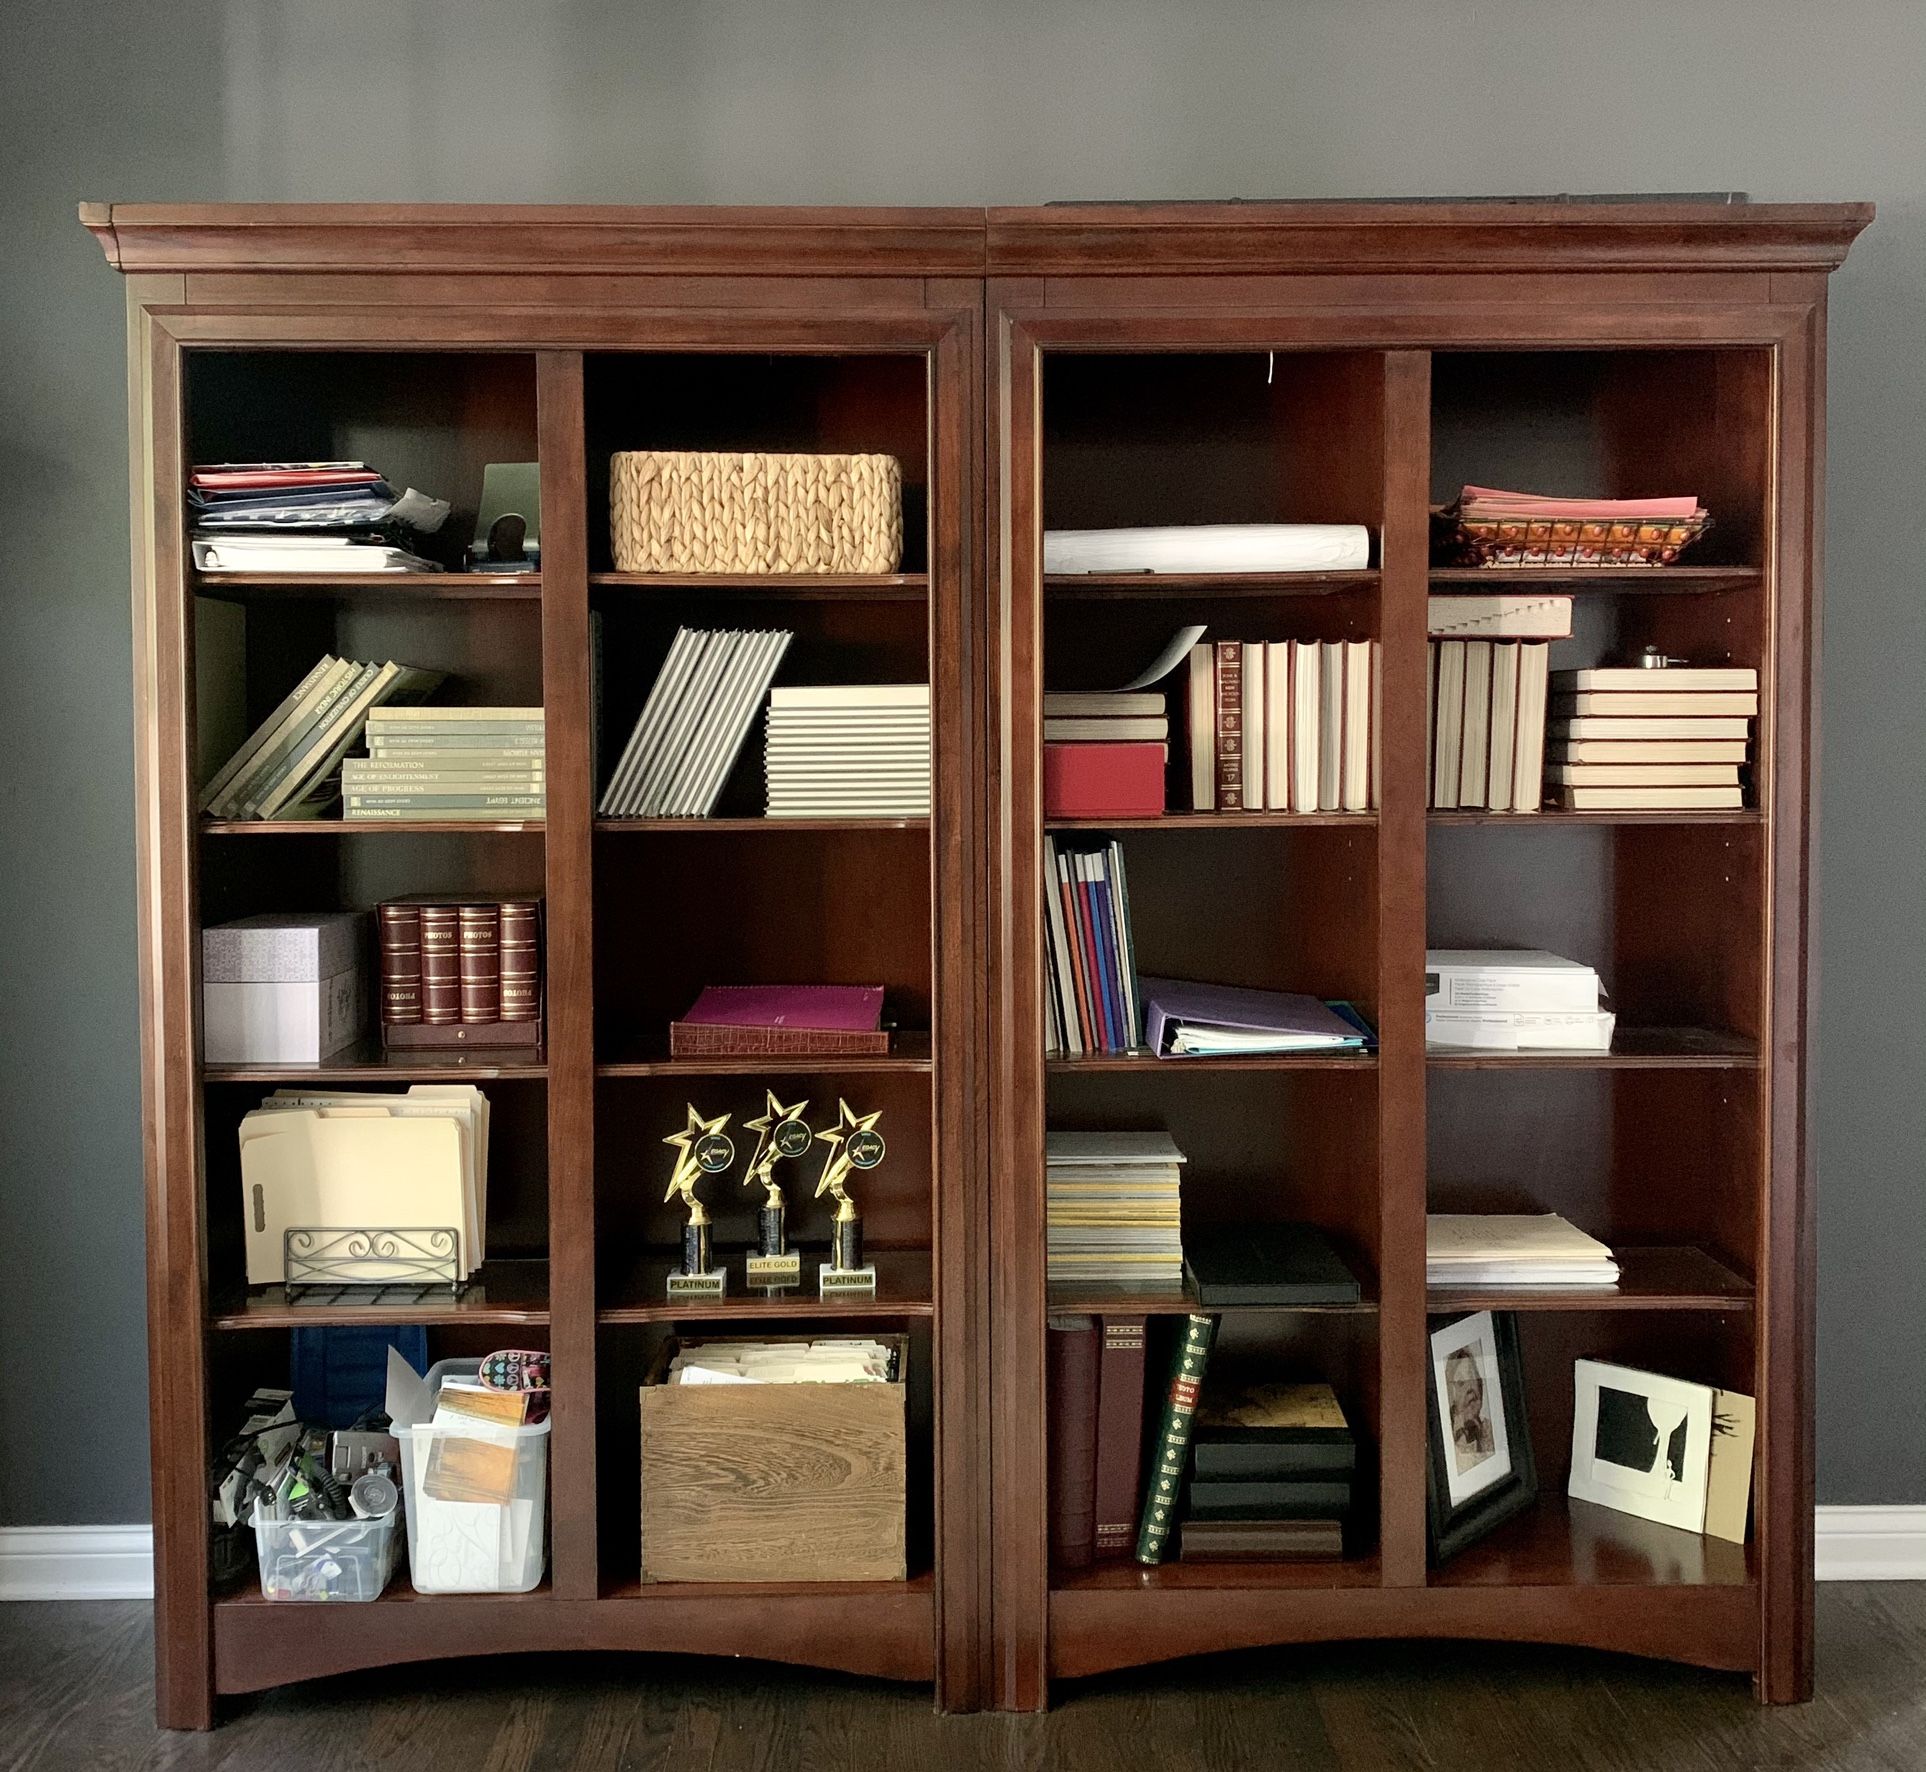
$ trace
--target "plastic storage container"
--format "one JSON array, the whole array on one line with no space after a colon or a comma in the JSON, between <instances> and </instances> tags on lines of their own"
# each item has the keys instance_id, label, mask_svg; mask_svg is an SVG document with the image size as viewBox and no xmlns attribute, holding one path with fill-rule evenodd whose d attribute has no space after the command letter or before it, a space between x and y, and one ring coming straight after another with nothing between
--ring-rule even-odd
<instances>
[{"instance_id":1,"label":"plastic storage container","mask_svg":"<svg viewBox=\"0 0 1926 1772\"><path fill-rule=\"evenodd\" d=\"M540 1584L545 1568L545 1515L549 1421L513 1428L475 1421L454 1429L424 1425L392 1428L400 1446L411 1582L417 1593L526 1592ZM462 1487L472 1478L471 1461L479 1462L491 1483L506 1462L505 1500L454 1499L429 1492L433 1488ZM444 1360L429 1368L425 1381L435 1393L446 1378L473 1378L480 1370L479 1360Z\"/></svg>"},{"instance_id":2,"label":"plastic storage container","mask_svg":"<svg viewBox=\"0 0 1926 1772\"><path fill-rule=\"evenodd\" d=\"M370 1602L379 1598L392 1575L397 1545L395 1520L302 1521L265 1519L257 1508L253 1519L260 1584L264 1598L273 1601L331 1601Z\"/></svg>"}]
</instances>

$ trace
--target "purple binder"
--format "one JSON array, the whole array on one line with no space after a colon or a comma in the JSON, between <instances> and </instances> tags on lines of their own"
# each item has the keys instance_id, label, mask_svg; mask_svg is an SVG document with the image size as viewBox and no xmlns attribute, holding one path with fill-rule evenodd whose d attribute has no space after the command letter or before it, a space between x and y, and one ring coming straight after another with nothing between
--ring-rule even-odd
<instances>
[{"instance_id":1,"label":"purple binder","mask_svg":"<svg viewBox=\"0 0 1926 1772\"><path fill-rule=\"evenodd\" d=\"M1165 1049L1178 1023L1193 1028L1219 1028L1249 1033L1275 1034L1281 1037L1327 1038L1333 1043L1359 1044L1359 1030L1313 996L1142 976L1139 981L1146 1014L1146 1042L1158 1055L1171 1056Z\"/></svg>"}]
</instances>

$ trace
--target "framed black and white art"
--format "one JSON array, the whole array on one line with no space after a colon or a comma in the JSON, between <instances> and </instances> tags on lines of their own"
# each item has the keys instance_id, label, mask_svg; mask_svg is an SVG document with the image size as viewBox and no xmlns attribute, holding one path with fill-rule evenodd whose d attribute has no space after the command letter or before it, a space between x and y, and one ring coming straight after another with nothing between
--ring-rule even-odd
<instances>
[{"instance_id":1,"label":"framed black and white art","mask_svg":"<svg viewBox=\"0 0 1926 1772\"><path fill-rule=\"evenodd\" d=\"M1534 1503L1537 1491L1515 1316L1487 1311L1448 1320L1432 1319L1429 1338L1430 1354L1428 1522L1431 1556L1440 1563Z\"/></svg>"},{"instance_id":2,"label":"framed black and white art","mask_svg":"<svg viewBox=\"0 0 1926 1772\"><path fill-rule=\"evenodd\" d=\"M1693 1532L1704 1531L1716 1394L1711 1387L1583 1358L1574 1366L1574 1423L1569 1495Z\"/></svg>"}]
</instances>

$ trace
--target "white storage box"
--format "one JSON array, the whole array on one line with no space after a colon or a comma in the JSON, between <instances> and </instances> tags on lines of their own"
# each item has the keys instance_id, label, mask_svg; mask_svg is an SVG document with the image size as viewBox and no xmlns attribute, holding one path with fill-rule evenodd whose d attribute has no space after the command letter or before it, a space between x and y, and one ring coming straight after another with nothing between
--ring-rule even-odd
<instances>
[{"instance_id":1,"label":"white storage box","mask_svg":"<svg viewBox=\"0 0 1926 1772\"><path fill-rule=\"evenodd\" d=\"M1427 950L1426 957L1426 1014L1487 1011L1594 1015L1600 1008L1601 985L1594 968L1541 950Z\"/></svg>"},{"instance_id":2,"label":"white storage box","mask_svg":"<svg viewBox=\"0 0 1926 1772\"><path fill-rule=\"evenodd\" d=\"M209 927L202 932L203 1051L208 1064L314 1063L362 1039L368 1030L367 956L371 931L365 912L269 913Z\"/></svg>"},{"instance_id":3,"label":"white storage box","mask_svg":"<svg viewBox=\"0 0 1926 1772\"><path fill-rule=\"evenodd\" d=\"M396 1423L392 1430L400 1445L411 1582L417 1592L528 1592L539 1584L545 1569L545 1515L549 1421L514 1427L469 1420L454 1429ZM454 1471L466 1471L475 1458L493 1469L507 1468L500 1501L467 1499L434 1493ZM444 1360L431 1367L424 1381L432 1394L447 1377L473 1378L480 1370L479 1360Z\"/></svg>"},{"instance_id":4,"label":"white storage box","mask_svg":"<svg viewBox=\"0 0 1926 1772\"><path fill-rule=\"evenodd\" d=\"M272 1601L330 1601L369 1602L379 1598L392 1574L397 1545L396 1520L301 1521L264 1519L257 1505L253 1520L260 1585L264 1599Z\"/></svg>"}]
</instances>

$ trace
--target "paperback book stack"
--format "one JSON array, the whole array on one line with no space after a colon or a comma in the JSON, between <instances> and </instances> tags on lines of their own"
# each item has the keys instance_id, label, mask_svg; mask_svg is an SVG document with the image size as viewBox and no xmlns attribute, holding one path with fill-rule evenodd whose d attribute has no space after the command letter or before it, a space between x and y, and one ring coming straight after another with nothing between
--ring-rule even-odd
<instances>
[{"instance_id":1,"label":"paperback book stack","mask_svg":"<svg viewBox=\"0 0 1926 1772\"><path fill-rule=\"evenodd\" d=\"M535 898L453 899L424 894L386 901L377 907L380 967L380 1014L384 1044L391 1048L442 1047L541 1047L542 1039L541 901Z\"/></svg>"},{"instance_id":2,"label":"paperback book stack","mask_svg":"<svg viewBox=\"0 0 1926 1772\"><path fill-rule=\"evenodd\" d=\"M187 500L193 523L191 542L196 569L205 572L349 574L438 572L443 568L413 551L409 538L438 530L449 514L449 504L409 490L398 494L377 470L362 462L259 462L195 467L188 477Z\"/></svg>"},{"instance_id":3,"label":"paperback book stack","mask_svg":"<svg viewBox=\"0 0 1926 1772\"><path fill-rule=\"evenodd\" d=\"M1046 1274L1049 1284L1181 1290L1183 1258L1180 1224L1180 1175L1185 1156L1165 1132L1049 1132L1046 1137Z\"/></svg>"},{"instance_id":4,"label":"paperback book stack","mask_svg":"<svg viewBox=\"0 0 1926 1772\"><path fill-rule=\"evenodd\" d=\"M1610 1248L1556 1214L1432 1214L1427 1216L1427 1285L1432 1288L1467 1289L1505 1288L1610 1289L1617 1287L1621 1272Z\"/></svg>"},{"instance_id":5,"label":"paperback book stack","mask_svg":"<svg viewBox=\"0 0 1926 1772\"><path fill-rule=\"evenodd\" d=\"M1178 1536L1181 1560L1333 1560L1343 1555L1342 1524L1352 1507L1356 1466L1356 1442L1333 1389L1326 1383L1265 1384L1233 1389L1206 1389L1193 1420L1188 1505Z\"/></svg>"},{"instance_id":6,"label":"paperback book stack","mask_svg":"<svg viewBox=\"0 0 1926 1772\"><path fill-rule=\"evenodd\" d=\"M421 701L441 683L440 674L394 663L366 663L325 655L206 785L201 796L201 812L215 819L315 819L331 813L340 795L344 760L371 718Z\"/></svg>"},{"instance_id":7,"label":"paperback book stack","mask_svg":"<svg viewBox=\"0 0 1926 1772\"><path fill-rule=\"evenodd\" d=\"M1122 849L1116 840L1094 844L1073 844L1046 836L1042 854L1047 1026L1045 1050L1051 1054L1130 1051L1142 1044L1143 1006L1138 980Z\"/></svg>"},{"instance_id":8,"label":"paperback book stack","mask_svg":"<svg viewBox=\"0 0 1926 1772\"><path fill-rule=\"evenodd\" d=\"M545 807L545 726L541 707L415 706L376 709L366 722L367 758L350 758L341 766L344 815L348 821L419 822L512 822L543 818Z\"/></svg>"},{"instance_id":9,"label":"paperback book stack","mask_svg":"<svg viewBox=\"0 0 1926 1772\"><path fill-rule=\"evenodd\" d=\"M1164 810L1168 739L1167 698L1159 691L1047 692L1044 698L1044 814L1050 818L1155 816Z\"/></svg>"},{"instance_id":10,"label":"paperback book stack","mask_svg":"<svg viewBox=\"0 0 1926 1772\"><path fill-rule=\"evenodd\" d=\"M1740 771L1747 759L1747 736L1758 707L1756 671L1748 667L1689 668L1632 666L1560 671L1551 676L1553 723L1547 791L1557 804L1569 810L1736 809L1744 803Z\"/></svg>"},{"instance_id":11,"label":"paperback book stack","mask_svg":"<svg viewBox=\"0 0 1926 1772\"><path fill-rule=\"evenodd\" d=\"M1603 990L1595 969L1542 950L1427 950L1425 1028L1427 1048L1503 1051L1541 1050L1602 1053L1610 1050L1615 1015L1602 1007Z\"/></svg>"},{"instance_id":12,"label":"paperback book stack","mask_svg":"<svg viewBox=\"0 0 1926 1772\"><path fill-rule=\"evenodd\" d=\"M605 790L598 809L607 818L696 818L712 816L793 635L783 630L695 630L679 629Z\"/></svg>"},{"instance_id":13,"label":"paperback book stack","mask_svg":"<svg viewBox=\"0 0 1926 1772\"><path fill-rule=\"evenodd\" d=\"M1363 811L1377 806L1377 721L1378 643L1370 641L1292 641L1263 643L1223 640L1197 643L1189 653L1188 730L1192 809L1200 812Z\"/></svg>"},{"instance_id":14,"label":"paperback book stack","mask_svg":"<svg viewBox=\"0 0 1926 1772\"><path fill-rule=\"evenodd\" d=\"M770 696L766 752L767 812L771 818L926 818L930 811L930 698L927 684L849 684L774 688Z\"/></svg>"},{"instance_id":15,"label":"paperback book stack","mask_svg":"<svg viewBox=\"0 0 1926 1772\"><path fill-rule=\"evenodd\" d=\"M1531 813L1540 811L1545 749L1549 645L1543 642L1472 639L1431 641L1428 762L1431 808Z\"/></svg>"}]
</instances>

